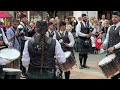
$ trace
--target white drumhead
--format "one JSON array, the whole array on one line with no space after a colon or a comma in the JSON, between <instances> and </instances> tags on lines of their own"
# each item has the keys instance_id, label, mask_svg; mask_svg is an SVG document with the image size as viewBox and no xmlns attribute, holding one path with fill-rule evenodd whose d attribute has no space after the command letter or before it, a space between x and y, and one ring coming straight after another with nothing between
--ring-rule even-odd
<instances>
[{"instance_id":1,"label":"white drumhead","mask_svg":"<svg viewBox=\"0 0 120 90\"><path fill-rule=\"evenodd\" d=\"M100 61L98 65L102 65L107 63L111 61L115 58L115 54L112 54L104 58Z\"/></svg>"},{"instance_id":2,"label":"white drumhead","mask_svg":"<svg viewBox=\"0 0 120 90\"><path fill-rule=\"evenodd\" d=\"M66 51L65 54L65 58L68 58L71 54L71 52L70 51Z\"/></svg>"},{"instance_id":3,"label":"white drumhead","mask_svg":"<svg viewBox=\"0 0 120 90\"><path fill-rule=\"evenodd\" d=\"M8 68L3 68L3 71L6 72L21 72L21 70L20 69Z\"/></svg>"},{"instance_id":4,"label":"white drumhead","mask_svg":"<svg viewBox=\"0 0 120 90\"><path fill-rule=\"evenodd\" d=\"M0 57L1 57L5 59L11 60L15 60L20 57L20 52L17 50L13 48L6 48L1 50L0 51Z\"/></svg>"}]
</instances>

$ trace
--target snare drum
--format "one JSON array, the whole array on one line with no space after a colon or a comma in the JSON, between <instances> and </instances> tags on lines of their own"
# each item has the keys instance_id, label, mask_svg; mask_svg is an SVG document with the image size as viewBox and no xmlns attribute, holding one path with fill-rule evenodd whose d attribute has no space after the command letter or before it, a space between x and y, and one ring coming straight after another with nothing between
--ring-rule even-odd
<instances>
[{"instance_id":1,"label":"snare drum","mask_svg":"<svg viewBox=\"0 0 120 90\"><path fill-rule=\"evenodd\" d=\"M8 64L4 67L9 68L17 68L15 69L19 68L19 63L20 59L19 61L20 54L21 53L17 50L13 48L4 48L6 49L1 49L0 52L0 57L4 58L5 59L10 61L11 63Z\"/></svg>"},{"instance_id":2,"label":"snare drum","mask_svg":"<svg viewBox=\"0 0 120 90\"><path fill-rule=\"evenodd\" d=\"M4 79L20 79L21 74L21 70L20 69L8 68L3 68L4 74Z\"/></svg>"},{"instance_id":3,"label":"snare drum","mask_svg":"<svg viewBox=\"0 0 120 90\"><path fill-rule=\"evenodd\" d=\"M71 53L72 52L67 51L66 53L65 51L66 62L62 64L59 64L59 65L61 69L61 70L65 72L71 70L69 69L73 69L72 68L76 63L76 61L74 57Z\"/></svg>"},{"instance_id":4,"label":"snare drum","mask_svg":"<svg viewBox=\"0 0 120 90\"><path fill-rule=\"evenodd\" d=\"M107 78L110 77L112 77L118 74L119 72L120 74L120 62L117 58L116 60L116 55L115 54L111 54L107 56L100 61L98 65L104 74Z\"/></svg>"}]
</instances>

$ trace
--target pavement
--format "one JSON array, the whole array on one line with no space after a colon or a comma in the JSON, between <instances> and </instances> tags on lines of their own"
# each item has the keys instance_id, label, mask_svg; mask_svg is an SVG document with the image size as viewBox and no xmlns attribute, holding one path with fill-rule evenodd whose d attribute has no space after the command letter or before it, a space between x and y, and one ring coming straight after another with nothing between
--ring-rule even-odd
<instances>
[{"instance_id":1,"label":"pavement","mask_svg":"<svg viewBox=\"0 0 120 90\"><path fill-rule=\"evenodd\" d=\"M70 79L110 79L106 77L105 78L104 74L103 74L101 69L99 68L98 63L105 57L106 53L98 54L90 54L88 55L87 66L91 67L89 68L79 69L79 65L80 67L79 62L79 55L76 51L75 53L75 57L77 62L77 65L74 66L72 70L71 68L71 72Z\"/></svg>"}]
</instances>

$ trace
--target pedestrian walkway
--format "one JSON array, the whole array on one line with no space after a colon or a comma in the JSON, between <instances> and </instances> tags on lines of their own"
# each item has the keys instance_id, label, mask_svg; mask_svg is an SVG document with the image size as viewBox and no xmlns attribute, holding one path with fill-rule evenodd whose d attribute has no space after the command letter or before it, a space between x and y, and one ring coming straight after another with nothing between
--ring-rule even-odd
<instances>
[{"instance_id":1,"label":"pedestrian walkway","mask_svg":"<svg viewBox=\"0 0 120 90\"><path fill-rule=\"evenodd\" d=\"M98 65L99 61L103 59L101 58L104 58L105 54L101 55L97 54L98 55L93 54L89 54L87 64L90 68L79 69L79 64L78 53L75 53L75 56L77 61L77 65L73 67L72 71L71 69L71 74L70 79L108 79L110 78L106 78L102 72Z\"/></svg>"}]
</instances>

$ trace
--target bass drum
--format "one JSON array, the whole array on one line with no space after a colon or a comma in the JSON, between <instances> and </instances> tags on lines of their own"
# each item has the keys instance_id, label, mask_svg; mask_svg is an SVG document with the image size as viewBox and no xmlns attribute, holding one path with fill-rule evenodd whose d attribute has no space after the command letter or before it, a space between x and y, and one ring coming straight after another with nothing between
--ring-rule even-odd
<instances>
[{"instance_id":1,"label":"bass drum","mask_svg":"<svg viewBox=\"0 0 120 90\"><path fill-rule=\"evenodd\" d=\"M17 68L15 69L19 68L20 58L19 59L20 55L20 52L17 50L13 48L3 48L5 49L1 49L0 52L0 57L10 61L11 62L4 67L9 68Z\"/></svg>"}]
</instances>

